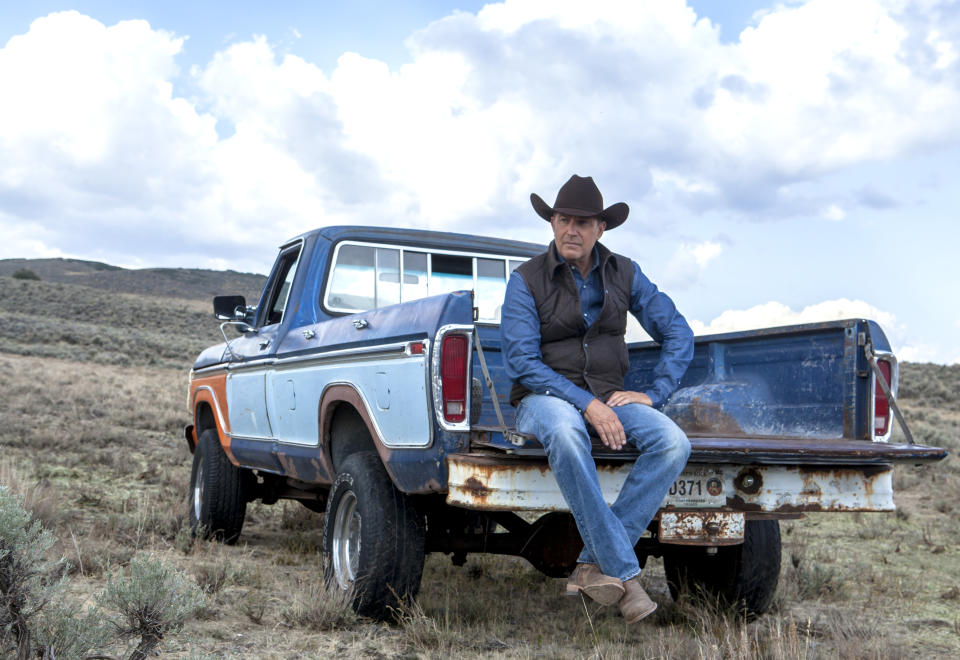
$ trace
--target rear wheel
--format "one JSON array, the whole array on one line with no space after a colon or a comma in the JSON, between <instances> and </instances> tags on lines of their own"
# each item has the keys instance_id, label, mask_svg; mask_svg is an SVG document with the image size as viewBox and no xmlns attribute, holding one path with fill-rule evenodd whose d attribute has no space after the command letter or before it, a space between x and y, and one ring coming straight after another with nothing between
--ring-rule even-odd
<instances>
[{"instance_id":1,"label":"rear wheel","mask_svg":"<svg viewBox=\"0 0 960 660\"><path fill-rule=\"evenodd\" d=\"M242 530L246 508L245 485L247 478L245 471L231 463L221 447L216 429L210 428L201 433L197 446L194 452L190 486L189 517L191 533L196 537L207 539L214 538L228 544L236 542Z\"/></svg>"},{"instance_id":2,"label":"rear wheel","mask_svg":"<svg viewBox=\"0 0 960 660\"><path fill-rule=\"evenodd\" d=\"M353 608L360 614L376 619L389 618L392 608L396 608L418 592L422 575L425 550L423 519L409 498L395 488L376 453L365 451L348 455L340 468L330 492L324 523L325 577L342 590L354 590Z\"/></svg>"},{"instance_id":3,"label":"rear wheel","mask_svg":"<svg viewBox=\"0 0 960 660\"><path fill-rule=\"evenodd\" d=\"M676 600L684 592L716 599L722 604L752 617L765 613L773 601L779 577L781 553L781 540L778 520L753 520L746 523L744 544L717 548L716 554L707 554L705 548L676 546L664 555L664 567L671 595Z\"/></svg>"}]
</instances>

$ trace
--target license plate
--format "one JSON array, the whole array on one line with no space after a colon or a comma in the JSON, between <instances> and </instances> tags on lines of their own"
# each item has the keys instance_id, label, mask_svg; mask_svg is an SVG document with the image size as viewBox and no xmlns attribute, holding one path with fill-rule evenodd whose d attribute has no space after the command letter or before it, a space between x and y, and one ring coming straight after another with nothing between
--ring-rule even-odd
<instances>
[{"instance_id":1,"label":"license plate","mask_svg":"<svg viewBox=\"0 0 960 660\"><path fill-rule=\"evenodd\" d=\"M741 512L732 512L714 511L710 512L696 511L691 512L677 511L663 511L660 516L658 538L663 543L686 545L734 545L744 542L745 515Z\"/></svg>"},{"instance_id":2,"label":"license plate","mask_svg":"<svg viewBox=\"0 0 960 660\"><path fill-rule=\"evenodd\" d=\"M661 506L669 506L688 508L693 507L718 507L726 505L726 496L724 492L724 475L721 469L710 467L698 467L685 469L671 486Z\"/></svg>"}]
</instances>

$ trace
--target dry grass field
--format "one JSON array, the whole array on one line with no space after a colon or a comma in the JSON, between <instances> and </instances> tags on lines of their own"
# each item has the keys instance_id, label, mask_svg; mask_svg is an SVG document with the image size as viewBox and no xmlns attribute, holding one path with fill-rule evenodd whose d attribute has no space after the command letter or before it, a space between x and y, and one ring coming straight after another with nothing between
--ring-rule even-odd
<instances>
[{"instance_id":1,"label":"dry grass field","mask_svg":"<svg viewBox=\"0 0 960 660\"><path fill-rule=\"evenodd\" d=\"M207 593L205 601L181 632L167 637L160 647L160 658L312 658L317 657L420 658L744 657L787 658L960 657L960 549L957 532L960 509L960 366L902 365L901 392L906 416L918 441L950 447L952 456L936 466L898 468L895 480L899 510L894 514L813 515L783 524L783 570L773 612L747 624L708 604L670 600L659 559L648 562L644 581L661 608L643 623L627 627L614 610L562 597L563 580L545 578L523 560L471 555L463 568L454 567L447 556L428 556L420 599L392 625L357 619L321 584L321 516L291 501L272 506L251 504L240 543L231 547L191 540L183 522L190 458L181 430L186 422L186 373L196 350L217 337L208 305L186 299L150 300L68 284L14 280L0 275L0 483L25 497L26 508L55 535L54 555L66 557L70 600L91 607L111 573L146 553L175 565ZM110 645L101 652L120 657L131 644Z\"/></svg>"}]
</instances>

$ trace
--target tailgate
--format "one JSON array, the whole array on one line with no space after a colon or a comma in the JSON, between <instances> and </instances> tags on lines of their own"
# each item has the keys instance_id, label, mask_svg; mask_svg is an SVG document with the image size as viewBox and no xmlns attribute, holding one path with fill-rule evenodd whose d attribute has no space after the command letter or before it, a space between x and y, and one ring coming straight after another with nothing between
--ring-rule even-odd
<instances>
[{"instance_id":1,"label":"tailgate","mask_svg":"<svg viewBox=\"0 0 960 660\"><path fill-rule=\"evenodd\" d=\"M753 515L784 515L813 511L893 511L892 465L896 463L913 464L941 460L947 453L944 449L914 445L894 445L853 440L693 437L690 462L663 501L664 509L707 509L744 512ZM472 509L499 510L562 511L568 510L547 463L543 450L533 437L509 432L512 449L506 449L502 434L495 430L474 428L470 453L448 455L448 503ZM634 451L612 452L595 440L594 451L601 487L608 503L614 502L638 452Z\"/></svg>"}]
</instances>

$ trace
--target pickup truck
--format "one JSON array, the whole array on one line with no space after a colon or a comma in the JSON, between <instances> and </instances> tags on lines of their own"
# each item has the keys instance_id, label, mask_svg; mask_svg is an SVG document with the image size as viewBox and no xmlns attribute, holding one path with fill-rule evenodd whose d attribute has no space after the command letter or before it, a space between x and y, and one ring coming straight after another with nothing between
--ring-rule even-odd
<instances>
[{"instance_id":1,"label":"pickup truck","mask_svg":"<svg viewBox=\"0 0 960 660\"><path fill-rule=\"evenodd\" d=\"M202 351L190 372L187 442L193 455L188 517L194 535L234 543L242 532L247 502L295 499L323 516L323 546L326 580L351 593L356 611L380 619L419 589L426 552L446 553L460 566L471 552L522 556L546 575L563 578L573 569L582 542L536 438L516 432L500 352L498 319L508 276L521 262L545 250L541 245L451 233L338 225L314 230L282 244L267 283L255 307L238 296L218 296L213 303L225 342ZM693 361L663 410L685 430L693 444L688 466L669 491L655 520L635 548L642 567L649 556L662 557L671 594L700 589L753 616L770 606L778 581L781 551L779 521L811 512L893 511L892 468L897 463L917 464L945 458L943 448L889 443L895 419L898 367L882 329L871 320L855 319L697 337ZM611 452L596 440L593 451L604 494L612 503L637 453L627 450ZM642 392L652 381L660 347L648 341L630 343L626 388Z\"/></svg>"}]
</instances>

